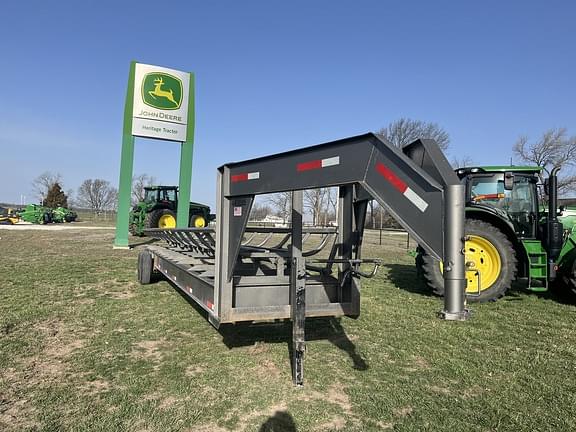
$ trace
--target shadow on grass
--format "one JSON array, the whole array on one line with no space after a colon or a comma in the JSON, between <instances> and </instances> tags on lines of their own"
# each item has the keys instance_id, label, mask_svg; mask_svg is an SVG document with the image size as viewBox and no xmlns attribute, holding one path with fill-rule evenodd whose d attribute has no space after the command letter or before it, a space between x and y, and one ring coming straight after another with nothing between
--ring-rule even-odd
<instances>
[{"instance_id":1,"label":"shadow on grass","mask_svg":"<svg viewBox=\"0 0 576 432\"><path fill-rule=\"evenodd\" d=\"M219 330L225 344L229 348L251 346L258 342L273 343L287 343L291 360L293 355L292 336L292 325L290 321L282 321L275 323L238 323L234 325L223 325ZM347 353L353 363L353 368L357 370L368 370L368 365L362 356L358 353L354 344L348 337L341 323L341 318L307 318L305 328L305 341L326 340L341 350Z\"/></svg>"},{"instance_id":2,"label":"shadow on grass","mask_svg":"<svg viewBox=\"0 0 576 432\"><path fill-rule=\"evenodd\" d=\"M514 282L504 298L509 301L516 301L521 300L521 296L524 295L534 296L538 298L554 301L560 304L575 306L576 304L576 295L570 288L570 287L561 281L557 281L549 282L549 286L547 291L531 291L527 289L528 282L525 277Z\"/></svg>"},{"instance_id":3,"label":"shadow on grass","mask_svg":"<svg viewBox=\"0 0 576 432\"><path fill-rule=\"evenodd\" d=\"M130 242L129 247L133 249L139 247L151 244L159 241L159 239L153 238L142 238L135 242Z\"/></svg>"},{"instance_id":4,"label":"shadow on grass","mask_svg":"<svg viewBox=\"0 0 576 432\"><path fill-rule=\"evenodd\" d=\"M296 426L292 417L288 412L282 411L277 411L274 415L268 418L261 426L258 432L297 432Z\"/></svg>"},{"instance_id":5,"label":"shadow on grass","mask_svg":"<svg viewBox=\"0 0 576 432\"><path fill-rule=\"evenodd\" d=\"M388 276L390 280L397 288L413 293L419 294L425 296L432 296L436 297L421 279L418 277L415 265L399 264L386 264L386 268L388 268Z\"/></svg>"},{"instance_id":6,"label":"shadow on grass","mask_svg":"<svg viewBox=\"0 0 576 432\"><path fill-rule=\"evenodd\" d=\"M256 342L275 343L287 343L291 362L293 357L292 334L292 325L290 320L259 323L243 322L234 324L222 324L217 331L221 334L223 342L229 349L254 345ZM368 365L363 357L358 353L355 345L348 337L341 323L341 318L327 317L323 318L307 318L305 324L305 341L327 340L342 351L346 352L352 361L354 369L363 371L368 369ZM154 276L169 283L175 291L193 307L195 311L205 318L208 325L208 312L202 308L198 304L179 289L173 282L155 274Z\"/></svg>"}]
</instances>

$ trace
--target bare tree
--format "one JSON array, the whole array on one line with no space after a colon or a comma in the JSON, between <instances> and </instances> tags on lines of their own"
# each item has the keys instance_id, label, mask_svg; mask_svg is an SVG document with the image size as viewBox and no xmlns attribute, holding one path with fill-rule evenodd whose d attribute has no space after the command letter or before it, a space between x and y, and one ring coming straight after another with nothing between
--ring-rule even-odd
<instances>
[{"instance_id":1,"label":"bare tree","mask_svg":"<svg viewBox=\"0 0 576 432\"><path fill-rule=\"evenodd\" d=\"M447 151L450 141L449 134L437 124L404 118L401 118L391 123L387 127L380 129L377 133L381 135L396 146L400 148L418 139L434 139L443 151Z\"/></svg>"},{"instance_id":2,"label":"bare tree","mask_svg":"<svg viewBox=\"0 0 576 432\"><path fill-rule=\"evenodd\" d=\"M61 174L57 173L55 174L49 171L46 171L35 178L32 182L32 188L34 193L41 203L45 200L49 190L56 184L62 184L62 178Z\"/></svg>"},{"instance_id":3,"label":"bare tree","mask_svg":"<svg viewBox=\"0 0 576 432\"><path fill-rule=\"evenodd\" d=\"M462 168L467 167L471 167L474 163L471 157L467 156L464 156L460 158L456 157L453 158L451 164L454 169Z\"/></svg>"},{"instance_id":4,"label":"bare tree","mask_svg":"<svg viewBox=\"0 0 576 432\"><path fill-rule=\"evenodd\" d=\"M291 209L291 199L292 195L291 192L280 192L269 195L268 201L272 207L272 209L275 213L275 215L282 218L285 223L290 219Z\"/></svg>"},{"instance_id":5,"label":"bare tree","mask_svg":"<svg viewBox=\"0 0 576 432\"><path fill-rule=\"evenodd\" d=\"M252 207L250 218L251 221L259 221L263 220L267 216L272 213L272 210L270 206L265 204L255 203Z\"/></svg>"},{"instance_id":6,"label":"bare tree","mask_svg":"<svg viewBox=\"0 0 576 432\"><path fill-rule=\"evenodd\" d=\"M522 136L518 139L513 148L514 154L519 157L522 161L534 164L543 168L544 172L549 175L553 168L562 168L561 175L558 179L558 191L562 193L576 188L576 176L572 170L576 163L576 136L568 137L566 128L553 128L543 133L539 140L529 142L528 136ZM544 182L544 173L539 173L540 181Z\"/></svg>"},{"instance_id":7,"label":"bare tree","mask_svg":"<svg viewBox=\"0 0 576 432\"><path fill-rule=\"evenodd\" d=\"M303 199L304 201L304 207L309 211L312 216L314 226L322 223L320 216L324 213L327 206L326 205L329 201L328 196L329 192L329 188L319 188L317 189L313 189L305 190Z\"/></svg>"},{"instance_id":8,"label":"bare tree","mask_svg":"<svg viewBox=\"0 0 576 432\"><path fill-rule=\"evenodd\" d=\"M116 188L112 187L108 181L100 179L86 179L81 185L78 190L77 197L77 202L79 206L89 208L96 212L115 209L117 204L118 193Z\"/></svg>"},{"instance_id":9,"label":"bare tree","mask_svg":"<svg viewBox=\"0 0 576 432\"><path fill-rule=\"evenodd\" d=\"M144 189L145 187L153 185L156 183L156 178L153 176L144 173L133 177L132 180L132 190L131 199L132 205L136 205L139 202L143 201L145 192Z\"/></svg>"}]
</instances>

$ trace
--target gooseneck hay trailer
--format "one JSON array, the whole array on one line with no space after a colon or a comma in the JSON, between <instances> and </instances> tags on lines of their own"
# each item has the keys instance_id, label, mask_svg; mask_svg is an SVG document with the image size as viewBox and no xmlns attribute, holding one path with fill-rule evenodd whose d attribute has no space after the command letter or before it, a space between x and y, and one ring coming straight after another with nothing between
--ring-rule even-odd
<instances>
[{"instance_id":1,"label":"gooseneck hay trailer","mask_svg":"<svg viewBox=\"0 0 576 432\"><path fill-rule=\"evenodd\" d=\"M369 201L374 198L409 232L428 253L444 262L445 305L441 317L451 320L463 320L468 316L464 304L465 281L464 254L464 188L434 140L419 140L399 150L379 136L371 133L246 161L226 164L218 169L216 228L162 229L146 230L146 235L164 240L164 246L149 245L139 255L139 281L149 284L153 270L161 273L207 312L210 323L216 327L222 324L250 321L291 319L293 327L293 379L298 386L303 383L304 324L307 317L359 316L360 311L361 277L373 277L379 264L378 260L363 258L361 251L365 217ZM256 195L292 191L291 223L289 228L265 228L247 227L248 218ZM303 226L303 189L338 187L338 218L336 227L320 228ZM313 236L319 238L312 247L306 245Z\"/></svg>"}]
</instances>

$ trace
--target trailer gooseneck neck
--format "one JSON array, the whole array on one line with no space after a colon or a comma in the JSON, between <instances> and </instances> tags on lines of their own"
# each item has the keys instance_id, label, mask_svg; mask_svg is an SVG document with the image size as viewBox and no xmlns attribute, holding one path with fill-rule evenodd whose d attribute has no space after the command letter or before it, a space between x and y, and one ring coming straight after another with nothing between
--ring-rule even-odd
<instances>
[{"instance_id":1,"label":"trailer gooseneck neck","mask_svg":"<svg viewBox=\"0 0 576 432\"><path fill-rule=\"evenodd\" d=\"M400 150L372 133L223 166L218 169L218 185L216 229L148 230L145 234L167 240L169 247L149 246L142 262L149 262L207 311L210 322L217 327L223 323L292 318L294 344L293 373L295 384L303 384L304 322L306 317L331 316L358 316L360 312L360 276L371 276L379 264L377 260L362 260L361 248L367 205L374 198L431 254L444 261L445 306L440 316L450 320L461 320L467 317L464 301L465 282L464 253L464 188L436 143L431 140L419 140ZM247 226L249 215L256 195L292 191L292 209L291 228L260 229ZM307 228L302 225L302 189L338 187L338 228ZM372 263L374 271L366 274L360 270L360 263ZM317 243L307 249L306 240L312 236L321 236ZM313 258L328 248L328 258ZM141 268L144 277L150 272Z\"/></svg>"}]
</instances>

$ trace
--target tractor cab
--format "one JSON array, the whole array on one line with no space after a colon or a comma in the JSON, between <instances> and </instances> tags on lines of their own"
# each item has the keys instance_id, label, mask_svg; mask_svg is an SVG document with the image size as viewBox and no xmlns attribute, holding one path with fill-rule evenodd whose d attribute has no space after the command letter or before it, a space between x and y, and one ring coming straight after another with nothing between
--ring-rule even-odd
<instances>
[{"instance_id":1,"label":"tractor cab","mask_svg":"<svg viewBox=\"0 0 576 432\"><path fill-rule=\"evenodd\" d=\"M537 188L538 178L541 169L537 167L511 166L479 167L457 169L457 175L466 182L466 203L468 211L484 211L503 219L507 222L519 238L534 239L538 237L538 223L539 219L538 192Z\"/></svg>"},{"instance_id":2,"label":"tractor cab","mask_svg":"<svg viewBox=\"0 0 576 432\"><path fill-rule=\"evenodd\" d=\"M177 202L177 186L150 186L144 188L144 201L149 204L157 203L173 203Z\"/></svg>"}]
</instances>

